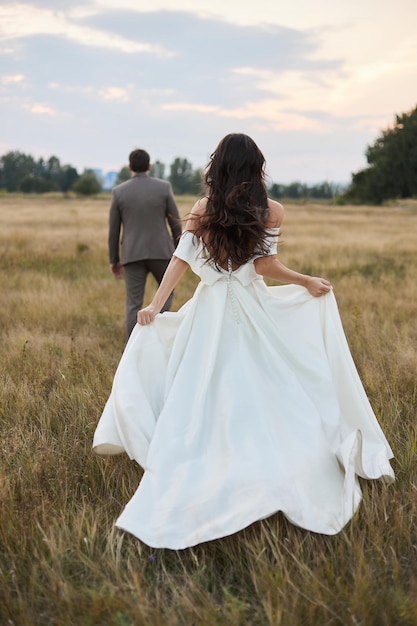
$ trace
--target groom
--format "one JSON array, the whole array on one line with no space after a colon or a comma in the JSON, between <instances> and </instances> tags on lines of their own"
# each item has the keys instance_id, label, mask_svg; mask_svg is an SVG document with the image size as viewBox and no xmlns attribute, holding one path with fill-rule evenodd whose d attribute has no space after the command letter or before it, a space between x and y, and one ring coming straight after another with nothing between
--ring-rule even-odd
<instances>
[{"instance_id":1,"label":"groom","mask_svg":"<svg viewBox=\"0 0 417 626\"><path fill-rule=\"evenodd\" d=\"M113 188L109 220L109 235L108 239L110 268L116 278L125 277L126 293L126 329L128 339L136 323L137 313L142 307L147 276L150 272L159 284L182 232L179 213L169 182L150 177L150 155L144 150L138 149L131 152L129 156L129 167L133 178ZM173 297L172 293L163 310L169 310ZM171 231L168 232L167 223ZM121 255L118 254L121 246Z\"/></svg>"}]
</instances>

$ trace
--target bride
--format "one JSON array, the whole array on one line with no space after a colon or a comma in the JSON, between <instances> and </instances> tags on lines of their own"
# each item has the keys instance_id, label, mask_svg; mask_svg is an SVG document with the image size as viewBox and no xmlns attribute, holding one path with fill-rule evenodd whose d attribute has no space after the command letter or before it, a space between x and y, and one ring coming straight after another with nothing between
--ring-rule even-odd
<instances>
[{"instance_id":1,"label":"bride","mask_svg":"<svg viewBox=\"0 0 417 626\"><path fill-rule=\"evenodd\" d=\"M394 480L391 451L366 396L347 345L330 282L323 278L304 275L287 268L275 256L284 207L268 198L264 181L265 159L254 141L245 134L229 134L222 139L211 157L205 176L207 196L195 203L181 239L151 304L138 312L138 322L128 342L116 372L113 387L94 435L93 450L100 456L125 452L145 470L138 488L115 523L117 527L133 534L151 547L181 549L237 532L255 521L281 511L292 523L317 533L336 534L354 515L362 497L358 478ZM193 297L177 312L158 313L189 266L201 278ZM267 287L263 276L290 284Z\"/></svg>"}]
</instances>

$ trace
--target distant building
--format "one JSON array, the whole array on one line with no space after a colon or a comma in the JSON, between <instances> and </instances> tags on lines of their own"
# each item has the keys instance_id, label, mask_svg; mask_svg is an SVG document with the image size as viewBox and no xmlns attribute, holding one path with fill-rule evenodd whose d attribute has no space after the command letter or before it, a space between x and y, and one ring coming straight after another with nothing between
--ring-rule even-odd
<instances>
[{"instance_id":1,"label":"distant building","mask_svg":"<svg viewBox=\"0 0 417 626\"><path fill-rule=\"evenodd\" d=\"M103 178L103 190L106 191L110 190L114 187L118 172L114 171L110 171L103 175L102 180Z\"/></svg>"},{"instance_id":2,"label":"distant building","mask_svg":"<svg viewBox=\"0 0 417 626\"><path fill-rule=\"evenodd\" d=\"M97 177L100 182L102 186L103 191L110 191L115 186L115 182L119 172L113 171L109 171L111 172L104 173L102 169L98 168L92 168L91 171L93 171Z\"/></svg>"}]
</instances>

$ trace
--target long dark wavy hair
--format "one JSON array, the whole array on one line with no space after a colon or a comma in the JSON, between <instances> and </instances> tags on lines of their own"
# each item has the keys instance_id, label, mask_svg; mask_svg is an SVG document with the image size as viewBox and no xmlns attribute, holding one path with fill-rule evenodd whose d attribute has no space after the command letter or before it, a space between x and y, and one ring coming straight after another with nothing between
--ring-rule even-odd
<instances>
[{"instance_id":1,"label":"long dark wavy hair","mask_svg":"<svg viewBox=\"0 0 417 626\"><path fill-rule=\"evenodd\" d=\"M232 133L225 136L212 154L204 176L208 198L204 215L199 218L195 234L203 243L209 257L209 262L219 268L228 266L229 258L234 267L244 264L255 254L263 254L267 252L266 240L267 234L265 224L269 214L266 187L264 179L265 159L255 142L248 135Z\"/></svg>"}]
</instances>

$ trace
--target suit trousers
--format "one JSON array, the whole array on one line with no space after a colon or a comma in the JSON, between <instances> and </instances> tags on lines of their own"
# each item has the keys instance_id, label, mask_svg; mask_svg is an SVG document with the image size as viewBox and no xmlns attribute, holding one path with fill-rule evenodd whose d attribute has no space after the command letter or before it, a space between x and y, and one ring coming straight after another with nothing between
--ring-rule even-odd
<instances>
[{"instance_id":1,"label":"suit trousers","mask_svg":"<svg viewBox=\"0 0 417 626\"><path fill-rule=\"evenodd\" d=\"M137 312L142 308L143 304L146 282L148 274L152 274L159 285L171 259L146 259L126 264L123 266L126 290L126 327L127 337L128 339L137 322ZM172 303L173 295L172 291L161 312L168 311Z\"/></svg>"}]
</instances>

